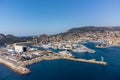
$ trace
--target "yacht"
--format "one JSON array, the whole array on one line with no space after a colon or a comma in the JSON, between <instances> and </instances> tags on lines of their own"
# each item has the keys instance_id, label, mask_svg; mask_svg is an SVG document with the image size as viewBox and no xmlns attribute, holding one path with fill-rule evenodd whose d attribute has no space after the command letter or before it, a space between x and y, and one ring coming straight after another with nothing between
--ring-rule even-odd
<instances>
[{"instance_id":1,"label":"yacht","mask_svg":"<svg viewBox=\"0 0 120 80\"><path fill-rule=\"evenodd\" d=\"M64 56L74 56L68 51L59 51L60 54Z\"/></svg>"},{"instance_id":2,"label":"yacht","mask_svg":"<svg viewBox=\"0 0 120 80\"><path fill-rule=\"evenodd\" d=\"M95 50L90 49L83 45L80 45L79 47L72 50L74 52L86 52L95 53Z\"/></svg>"}]
</instances>

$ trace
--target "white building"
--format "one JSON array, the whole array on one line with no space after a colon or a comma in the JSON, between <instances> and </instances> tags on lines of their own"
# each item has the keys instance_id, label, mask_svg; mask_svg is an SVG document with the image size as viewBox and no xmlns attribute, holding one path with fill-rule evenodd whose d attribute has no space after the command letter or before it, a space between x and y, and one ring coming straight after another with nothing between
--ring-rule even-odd
<instances>
[{"instance_id":1,"label":"white building","mask_svg":"<svg viewBox=\"0 0 120 80\"><path fill-rule=\"evenodd\" d=\"M14 45L14 48L16 52L23 52L27 51L27 47L23 45Z\"/></svg>"},{"instance_id":2,"label":"white building","mask_svg":"<svg viewBox=\"0 0 120 80\"><path fill-rule=\"evenodd\" d=\"M13 46L16 52L26 52L28 47L32 45L34 43L30 42L20 42L18 43L14 43Z\"/></svg>"}]
</instances>

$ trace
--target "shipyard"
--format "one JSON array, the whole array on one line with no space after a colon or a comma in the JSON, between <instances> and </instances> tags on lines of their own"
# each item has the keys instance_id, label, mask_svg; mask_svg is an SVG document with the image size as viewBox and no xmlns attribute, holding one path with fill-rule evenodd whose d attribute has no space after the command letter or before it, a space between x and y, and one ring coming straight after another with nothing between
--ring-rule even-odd
<instances>
[{"instance_id":1,"label":"shipyard","mask_svg":"<svg viewBox=\"0 0 120 80\"><path fill-rule=\"evenodd\" d=\"M92 31L85 32L81 34L77 33L74 37L73 34L68 34L64 35L66 37L63 37L63 33L56 36L51 36L45 35L35 36L26 41L21 42L21 41L5 44L3 48L2 46L0 49L0 63L8 67L12 70L20 74L29 74L31 71L27 66L44 61L51 60L59 60L61 59L73 61L80 62L88 63L93 64L101 65L105 66L109 64L103 59L106 57L100 56L99 55L99 59L92 58L92 57L88 59L84 58L79 58L74 54L72 53L81 54L89 54L93 55L97 53L96 52L94 49L90 48L83 44L91 42L95 43L94 47L99 48L105 48L116 45L119 45L120 41L119 39L119 35L118 35L120 32L118 31L107 31L107 30L103 33L99 32L101 31L95 32L90 32ZM79 35L81 36L76 36ZM91 28L93 28L92 26Z\"/></svg>"},{"instance_id":2,"label":"shipyard","mask_svg":"<svg viewBox=\"0 0 120 80\"><path fill-rule=\"evenodd\" d=\"M107 65L107 62L104 61L102 57L101 61L98 61L94 59L87 59L77 58L71 53L74 52L78 52L78 54L84 53L85 52L94 53L96 52L92 49L87 48L86 46L82 44L77 44L75 41L75 43L68 41L69 42L59 43L51 43L39 45L39 47L44 48L44 50L39 50L37 45L35 44L37 43L31 42L23 42L11 44L6 45L5 47L1 47L0 52L0 63L8 67L12 70L18 73L19 74L27 74L31 72L27 67L28 66L42 61L49 60L56 60L60 59L69 60L80 62L90 63L95 64L103 65ZM55 52L48 49L50 48L57 49L61 49L62 51Z\"/></svg>"},{"instance_id":3,"label":"shipyard","mask_svg":"<svg viewBox=\"0 0 120 80\"><path fill-rule=\"evenodd\" d=\"M120 80L120 0L0 0L0 74L0 80Z\"/></svg>"}]
</instances>

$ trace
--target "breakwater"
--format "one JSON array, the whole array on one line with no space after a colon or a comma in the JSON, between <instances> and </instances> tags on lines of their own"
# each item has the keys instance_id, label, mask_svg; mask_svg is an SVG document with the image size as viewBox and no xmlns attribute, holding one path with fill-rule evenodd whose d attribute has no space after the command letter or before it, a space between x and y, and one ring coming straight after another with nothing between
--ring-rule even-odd
<instances>
[{"instance_id":1,"label":"breakwater","mask_svg":"<svg viewBox=\"0 0 120 80\"><path fill-rule=\"evenodd\" d=\"M4 64L5 65L16 72L20 74L27 74L31 72L28 68L25 68L28 66L42 61L49 60L53 60L62 59L75 61L82 62L90 63L95 64L103 65L107 65L107 62L99 61L93 60L95 59L90 60L82 59L78 59L71 57L56 56L46 56L44 57L38 57L34 59L30 60L22 61L17 62L17 64L14 63L5 59L0 57L0 63Z\"/></svg>"},{"instance_id":2,"label":"breakwater","mask_svg":"<svg viewBox=\"0 0 120 80\"><path fill-rule=\"evenodd\" d=\"M16 64L5 59L0 57L0 63L1 63L6 66L13 70L14 71L20 74L26 74L30 73L30 70L28 68L18 65L16 65Z\"/></svg>"}]
</instances>

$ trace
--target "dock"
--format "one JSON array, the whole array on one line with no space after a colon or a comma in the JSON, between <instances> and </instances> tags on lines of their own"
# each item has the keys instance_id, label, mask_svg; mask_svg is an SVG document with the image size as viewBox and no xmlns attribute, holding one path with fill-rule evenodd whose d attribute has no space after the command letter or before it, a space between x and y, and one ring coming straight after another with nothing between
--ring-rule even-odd
<instances>
[{"instance_id":1,"label":"dock","mask_svg":"<svg viewBox=\"0 0 120 80\"><path fill-rule=\"evenodd\" d=\"M17 62L17 64L11 62L5 59L0 57L0 63L4 64L5 65L16 72L23 75L23 74L27 74L31 72L28 68L26 68L27 66L43 61L52 60L56 60L61 59L74 61L81 62L89 63L101 65L107 65L107 62L101 61L97 61L93 59L89 60L83 59L77 59L73 57L69 57L57 56L53 55L55 56L51 55L53 56L38 57L34 59L30 60L22 61Z\"/></svg>"},{"instance_id":2,"label":"dock","mask_svg":"<svg viewBox=\"0 0 120 80\"><path fill-rule=\"evenodd\" d=\"M28 68L17 65L7 60L0 57L0 63L1 63L14 71L22 75L25 74L27 74L31 72Z\"/></svg>"},{"instance_id":3,"label":"dock","mask_svg":"<svg viewBox=\"0 0 120 80\"><path fill-rule=\"evenodd\" d=\"M90 60L82 59L70 58L65 58L63 59L70 60L80 62L84 62L89 63L102 65L107 65L107 62L99 61L97 61L93 59Z\"/></svg>"}]
</instances>

